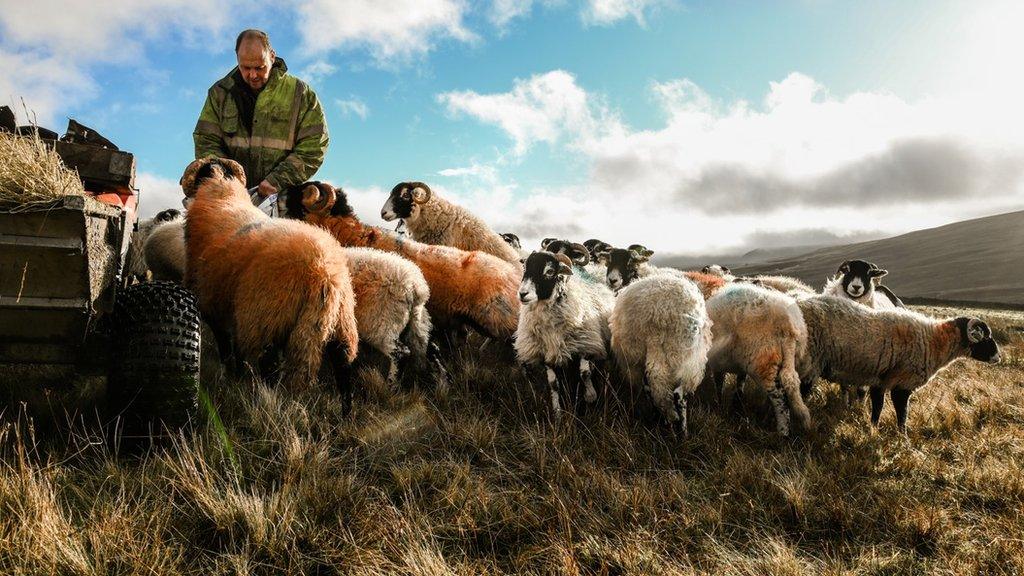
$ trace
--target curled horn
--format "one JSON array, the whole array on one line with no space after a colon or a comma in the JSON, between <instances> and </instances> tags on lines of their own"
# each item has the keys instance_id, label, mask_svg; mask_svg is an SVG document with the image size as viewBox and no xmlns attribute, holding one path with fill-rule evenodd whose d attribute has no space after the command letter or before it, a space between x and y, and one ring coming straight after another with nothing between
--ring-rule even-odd
<instances>
[{"instance_id":1,"label":"curled horn","mask_svg":"<svg viewBox=\"0 0 1024 576\"><path fill-rule=\"evenodd\" d=\"M196 175L201 168L215 160L212 158L201 158L193 161L187 166L179 182L186 197L192 197L195 193L195 181Z\"/></svg>"},{"instance_id":2,"label":"curled horn","mask_svg":"<svg viewBox=\"0 0 1024 576\"><path fill-rule=\"evenodd\" d=\"M559 272L560 275L572 275L572 262L569 257L561 253L556 253L558 254L553 254L554 258L560 263Z\"/></svg>"},{"instance_id":3,"label":"curled horn","mask_svg":"<svg viewBox=\"0 0 1024 576\"><path fill-rule=\"evenodd\" d=\"M310 184L303 189L303 195L302 204L310 213L319 214L327 214L337 201L337 194L334 188L330 186L324 186L328 192L323 195L320 187L314 184Z\"/></svg>"},{"instance_id":4,"label":"curled horn","mask_svg":"<svg viewBox=\"0 0 1024 576\"><path fill-rule=\"evenodd\" d=\"M428 202L432 196L432 191L429 186L421 182L412 182L413 190L413 198L415 203L420 204ZM421 194L416 194L416 189L420 189L424 192Z\"/></svg>"},{"instance_id":5,"label":"curled horn","mask_svg":"<svg viewBox=\"0 0 1024 576\"><path fill-rule=\"evenodd\" d=\"M243 187L247 184L244 170L240 164L233 160L225 158L219 159L219 163L230 171L232 176L238 180L239 180Z\"/></svg>"}]
</instances>

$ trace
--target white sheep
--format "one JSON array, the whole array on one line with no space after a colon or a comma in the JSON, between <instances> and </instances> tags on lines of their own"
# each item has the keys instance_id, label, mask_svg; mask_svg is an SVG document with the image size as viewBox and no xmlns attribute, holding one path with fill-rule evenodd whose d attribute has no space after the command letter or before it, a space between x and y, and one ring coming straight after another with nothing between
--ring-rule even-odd
<instances>
[{"instance_id":1,"label":"white sheep","mask_svg":"<svg viewBox=\"0 0 1024 576\"><path fill-rule=\"evenodd\" d=\"M520 255L482 220L466 209L447 200L432 192L428 186L421 182L402 182L394 187L380 213L385 222L402 219L412 239L425 244L450 246L468 251L477 250L488 253L513 264L520 266Z\"/></svg>"},{"instance_id":2,"label":"white sheep","mask_svg":"<svg viewBox=\"0 0 1024 576\"><path fill-rule=\"evenodd\" d=\"M125 274L127 278L143 281L149 278L149 267L146 261L144 249L147 240L153 229L160 224L181 218L181 212L176 209L166 209L159 212L152 218L139 221L131 239L131 243L126 257Z\"/></svg>"},{"instance_id":3,"label":"white sheep","mask_svg":"<svg viewBox=\"0 0 1024 576\"><path fill-rule=\"evenodd\" d=\"M553 415L557 418L560 414L559 385L555 369L578 358L580 362L580 376L584 386L586 402L594 402L598 396L592 382L592 363L602 363L606 358L610 335L608 320L615 301L613 293L603 284L583 280L573 273L571 262L567 256L542 251L532 253L526 260L519 296L521 303L519 319L514 345L517 359L525 365L545 365Z\"/></svg>"},{"instance_id":4,"label":"white sheep","mask_svg":"<svg viewBox=\"0 0 1024 576\"><path fill-rule=\"evenodd\" d=\"M701 270L702 273L721 277L728 281L732 281L736 278L727 266L716 264L704 266Z\"/></svg>"},{"instance_id":5,"label":"white sheep","mask_svg":"<svg viewBox=\"0 0 1024 576\"><path fill-rule=\"evenodd\" d=\"M800 394L800 378L796 368L797 358L804 353L807 343L807 330L795 300L774 290L743 283L729 283L707 300L707 312L713 323L713 341L708 357L708 370L715 374L732 373L745 377L767 391L775 415L777 432L784 437L790 433L790 415L794 414L801 429L809 429L811 420L809 412ZM742 389L743 377L737 381L737 393ZM715 377L720 385L722 379Z\"/></svg>"},{"instance_id":6,"label":"white sheep","mask_svg":"<svg viewBox=\"0 0 1024 576\"><path fill-rule=\"evenodd\" d=\"M429 341L432 326L426 306L430 293L424 276L415 264L398 255L371 248L351 247L345 249L349 267L353 292L356 300L355 313L360 342L370 347L385 359L385 376L388 381L396 379L399 366L405 372L406 358L412 361L412 372L428 370L433 373L436 391L442 392L446 387L446 375L436 356L436 346ZM365 356L360 352L360 361Z\"/></svg>"},{"instance_id":7,"label":"white sheep","mask_svg":"<svg viewBox=\"0 0 1024 576\"><path fill-rule=\"evenodd\" d=\"M611 347L616 363L634 390L642 383L665 418L687 433L687 399L699 386L705 373L708 352L712 341L712 322L707 315L704 298L694 283L687 279L669 275L652 275L633 282L618 293L610 319Z\"/></svg>"},{"instance_id":8,"label":"white sheep","mask_svg":"<svg viewBox=\"0 0 1024 576\"><path fill-rule=\"evenodd\" d=\"M164 280L182 283L185 273L186 257L185 234L185 220L182 216L170 221L161 223L154 227L146 239L144 249L145 261L149 268L154 280Z\"/></svg>"},{"instance_id":9,"label":"white sheep","mask_svg":"<svg viewBox=\"0 0 1024 576\"><path fill-rule=\"evenodd\" d=\"M885 392L889 392L896 411L898 428L905 430L909 397L913 391L927 384L937 372L959 357L969 357L980 361L994 363L999 362L999 349L988 326L977 318L962 317L939 320L908 310L879 311L858 305L848 299L823 295L796 300L808 330L808 343L805 354L798 360L798 368L803 381L811 381L820 376L848 386L868 386L871 390L871 422L876 425L883 405Z\"/></svg>"}]
</instances>

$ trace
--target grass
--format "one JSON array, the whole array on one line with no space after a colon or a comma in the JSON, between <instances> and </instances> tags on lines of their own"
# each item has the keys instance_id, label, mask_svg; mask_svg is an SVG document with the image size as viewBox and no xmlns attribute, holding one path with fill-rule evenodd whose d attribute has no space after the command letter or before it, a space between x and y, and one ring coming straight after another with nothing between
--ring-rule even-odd
<instances>
[{"instance_id":1,"label":"grass","mask_svg":"<svg viewBox=\"0 0 1024 576\"><path fill-rule=\"evenodd\" d=\"M889 407L877 432L868 425L866 412L844 408L835 385L821 386L810 402L815 428L790 441L776 438L752 395L746 416L721 413L712 401L695 405L689 439L678 438L654 419L639 418L615 401L604 401L552 425L543 398L490 347L481 352L468 346L453 362L453 386L445 399L421 391L391 392L379 378L365 373L353 415L343 420L336 394L326 388L294 394L259 384L208 378L206 384L225 430L201 425L144 454L116 453L86 424L42 436L29 418L9 408L0 424L0 574L685 574L1021 574L1024 565L1024 313L984 311L1004 349L1004 363L995 367L960 360L912 397L908 438L897 434Z\"/></svg>"}]
</instances>

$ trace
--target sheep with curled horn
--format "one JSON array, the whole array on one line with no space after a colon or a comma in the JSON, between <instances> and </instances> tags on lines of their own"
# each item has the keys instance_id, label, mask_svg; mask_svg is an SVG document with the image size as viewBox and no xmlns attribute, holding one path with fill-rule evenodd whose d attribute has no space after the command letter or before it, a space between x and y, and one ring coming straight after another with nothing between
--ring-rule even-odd
<instances>
[{"instance_id":1,"label":"sheep with curled horn","mask_svg":"<svg viewBox=\"0 0 1024 576\"><path fill-rule=\"evenodd\" d=\"M482 220L467 209L435 194L424 182L401 182L393 188L381 211L381 217L386 221L402 220L412 239L425 244L450 246L468 251L482 251L515 265L520 265L520 255Z\"/></svg>"},{"instance_id":2,"label":"sheep with curled horn","mask_svg":"<svg viewBox=\"0 0 1024 576\"><path fill-rule=\"evenodd\" d=\"M397 254L411 261L419 268L429 287L430 295L426 305L434 324L443 329L470 326L484 335L503 341L510 341L516 329L519 309L517 289L521 272L519 267L482 251L467 251L447 246L427 245L398 235L392 231L363 224L354 213L343 191L322 182L311 182L296 187L301 191L313 186L324 192L325 196L315 198L311 195L304 200L301 193L287 193L284 213L286 217L298 219L325 229L344 247L369 247Z\"/></svg>"},{"instance_id":3,"label":"sheep with curled horn","mask_svg":"<svg viewBox=\"0 0 1024 576\"><path fill-rule=\"evenodd\" d=\"M204 158L191 163L180 180L185 196L191 200L185 227L186 257L185 285L197 295L201 311L217 337L222 356L236 350L240 360L256 368L268 350L282 349L284 380L292 388L304 387L316 379L323 357L331 363L346 414L351 406L352 390L350 367L357 353L358 341L354 299L346 254L328 232L299 222L271 218L253 205L245 186L245 175L240 165L229 159ZM270 376L263 365L260 374Z\"/></svg>"}]
</instances>

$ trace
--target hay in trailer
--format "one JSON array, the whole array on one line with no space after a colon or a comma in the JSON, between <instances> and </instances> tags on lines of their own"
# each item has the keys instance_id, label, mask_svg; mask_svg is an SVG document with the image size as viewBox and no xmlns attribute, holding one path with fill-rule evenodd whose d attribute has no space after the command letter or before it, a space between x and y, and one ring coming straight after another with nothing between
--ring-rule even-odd
<instances>
[{"instance_id":1,"label":"hay in trailer","mask_svg":"<svg viewBox=\"0 0 1024 576\"><path fill-rule=\"evenodd\" d=\"M37 136L20 136L8 133L0 132L0 211L18 212L48 208L63 197L70 195L85 195L84 189L76 171L67 168L58 154Z\"/></svg>"}]
</instances>

